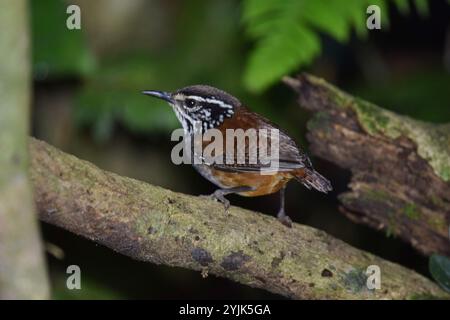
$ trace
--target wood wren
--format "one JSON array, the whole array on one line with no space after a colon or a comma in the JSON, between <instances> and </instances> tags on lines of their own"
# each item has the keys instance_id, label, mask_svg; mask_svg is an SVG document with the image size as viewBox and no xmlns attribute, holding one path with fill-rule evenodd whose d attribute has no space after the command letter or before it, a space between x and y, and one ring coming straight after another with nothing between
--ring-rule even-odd
<instances>
[{"instance_id":1,"label":"wood wren","mask_svg":"<svg viewBox=\"0 0 450 320\"><path fill-rule=\"evenodd\" d=\"M248 197L267 195L280 191L280 207L277 217L280 222L290 227L292 222L285 212L285 191L286 185L293 177L309 189L313 188L321 192L327 193L333 189L330 182L315 170L309 158L285 132L272 122L258 114L251 111L232 95L213 87L205 85L194 85L183 88L171 93L162 91L144 91L143 93L166 101L172 107L186 134L193 135L196 127L200 128L204 131L211 129L217 129L225 136L229 129L240 129L245 130L252 129L265 130L278 129L278 164L277 171L272 174L261 174L265 167L260 161L253 163L247 160L244 164L235 162L193 164L200 174L214 184L219 187L210 197L225 204L225 209L229 208L229 201L223 196L233 193ZM245 140L245 159L248 160L257 149L248 146L248 140ZM230 151L224 148L224 157L227 158ZM236 150L232 150L231 157L235 158ZM202 142L204 148L209 143Z\"/></svg>"}]
</instances>

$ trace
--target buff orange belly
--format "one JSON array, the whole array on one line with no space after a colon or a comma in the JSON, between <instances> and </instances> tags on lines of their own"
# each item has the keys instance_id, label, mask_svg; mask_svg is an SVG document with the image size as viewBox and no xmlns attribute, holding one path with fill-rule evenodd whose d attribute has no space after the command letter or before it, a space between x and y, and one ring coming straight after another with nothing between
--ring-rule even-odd
<instances>
[{"instance_id":1,"label":"buff orange belly","mask_svg":"<svg viewBox=\"0 0 450 320\"><path fill-rule=\"evenodd\" d=\"M271 175L263 175L259 173L235 172L231 172L214 169L213 168L212 173L215 179L222 185L228 188L244 186L250 186L255 190L238 193L238 195L252 197L265 195L277 192L291 179L293 178L292 174L288 172L284 173L279 173Z\"/></svg>"}]
</instances>

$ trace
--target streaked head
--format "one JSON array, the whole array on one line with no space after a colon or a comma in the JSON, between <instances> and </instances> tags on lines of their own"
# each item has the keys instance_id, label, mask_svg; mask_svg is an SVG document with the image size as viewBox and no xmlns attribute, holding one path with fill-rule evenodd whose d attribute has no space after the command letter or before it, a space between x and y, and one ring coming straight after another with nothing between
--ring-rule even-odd
<instances>
[{"instance_id":1,"label":"streaked head","mask_svg":"<svg viewBox=\"0 0 450 320\"><path fill-rule=\"evenodd\" d=\"M205 132L208 129L215 128L222 124L227 118L231 118L234 114L235 108L240 106L241 102L236 98L229 94L223 91L213 87L204 85L195 85L180 89L172 93L160 91L143 91L144 94L159 98L168 102L173 108L181 124L186 131L192 132L196 125L200 125Z\"/></svg>"}]
</instances>

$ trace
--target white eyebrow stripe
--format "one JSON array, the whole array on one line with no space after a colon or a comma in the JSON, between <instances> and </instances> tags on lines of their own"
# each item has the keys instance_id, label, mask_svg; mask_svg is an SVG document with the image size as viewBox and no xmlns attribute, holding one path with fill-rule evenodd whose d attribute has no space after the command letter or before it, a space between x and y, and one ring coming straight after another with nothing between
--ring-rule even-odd
<instances>
[{"instance_id":1,"label":"white eyebrow stripe","mask_svg":"<svg viewBox=\"0 0 450 320\"><path fill-rule=\"evenodd\" d=\"M234 108L231 105L227 104L220 100L209 98L205 98L198 96L187 96L186 99L190 99L195 100L200 102L204 102L217 104L221 106L223 108L230 109Z\"/></svg>"}]
</instances>

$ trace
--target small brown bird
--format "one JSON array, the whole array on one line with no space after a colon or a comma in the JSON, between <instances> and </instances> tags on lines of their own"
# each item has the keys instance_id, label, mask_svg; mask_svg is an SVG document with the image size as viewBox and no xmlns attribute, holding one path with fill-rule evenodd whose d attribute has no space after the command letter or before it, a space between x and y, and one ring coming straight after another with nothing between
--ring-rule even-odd
<instances>
[{"instance_id":1,"label":"small brown bird","mask_svg":"<svg viewBox=\"0 0 450 320\"><path fill-rule=\"evenodd\" d=\"M221 164L211 163L194 164L194 166L202 176L219 187L211 196L224 204L227 210L230 202L223 196L234 193L243 196L260 196L274 193L280 191L280 208L277 216L280 222L290 227L292 222L285 212L285 191L286 185L293 177L309 189L313 188L324 193L332 190L331 183L314 169L309 158L288 135L267 119L249 110L235 97L223 91L213 87L204 85L195 85L180 89L172 93L160 91L146 91L142 93L167 101L172 107L186 134L193 135L195 128L199 126L204 131L214 128L219 130L225 135L227 129L257 129L279 129L279 138L278 169L275 174L269 175L260 173L266 167L259 161L253 164L248 161L243 164L234 163L230 164L226 163ZM251 148L245 148L245 160L249 159L252 153L259 151ZM203 142L203 148L209 143ZM225 149L224 153L230 151ZM234 152L234 157L238 153Z\"/></svg>"}]
</instances>

